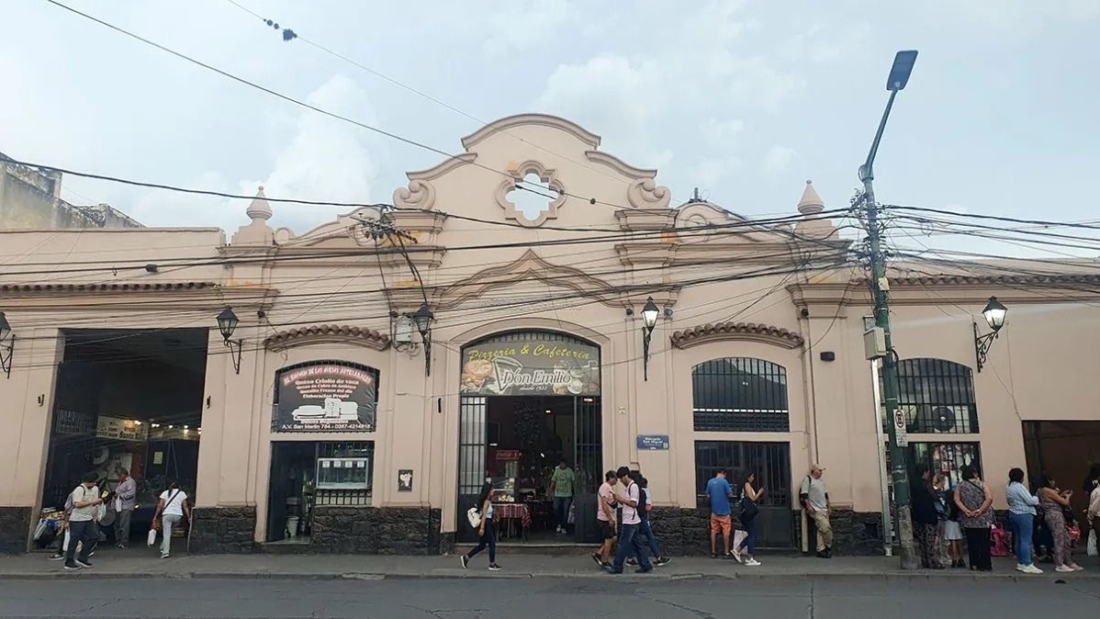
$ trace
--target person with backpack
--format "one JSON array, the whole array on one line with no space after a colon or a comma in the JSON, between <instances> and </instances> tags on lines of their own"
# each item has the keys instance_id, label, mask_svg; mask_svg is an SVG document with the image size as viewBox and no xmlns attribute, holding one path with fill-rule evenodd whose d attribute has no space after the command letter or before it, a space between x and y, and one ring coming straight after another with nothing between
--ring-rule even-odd
<instances>
[{"instance_id":1,"label":"person with backpack","mask_svg":"<svg viewBox=\"0 0 1100 619\"><path fill-rule=\"evenodd\" d=\"M190 523L191 517L190 507L187 502L188 495L180 489L176 481L169 481L168 488L159 496L158 505L153 520L153 528L156 529L159 518L161 525L161 533L163 538L161 545L161 558L166 560L170 556L172 532L185 516Z\"/></svg>"},{"instance_id":2,"label":"person with backpack","mask_svg":"<svg viewBox=\"0 0 1100 619\"><path fill-rule=\"evenodd\" d=\"M96 521L99 516L99 508L104 504L97 485L97 476L94 472L84 476L82 483L75 488L66 501L66 511L68 511L69 542L65 552L64 570L69 571L92 568L89 558L95 544L98 540L99 532ZM74 558L78 544L82 545L79 555Z\"/></svg>"},{"instance_id":3,"label":"person with backpack","mask_svg":"<svg viewBox=\"0 0 1100 619\"><path fill-rule=\"evenodd\" d=\"M831 507L827 487L822 478L825 469L818 464L812 464L808 475L801 484L799 494L802 505L814 523L817 530L817 557L827 559L832 558L833 533L830 520L831 514Z\"/></svg>"},{"instance_id":4,"label":"person with backpack","mask_svg":"<svg viewBox=\"0 0 1100 619\"><path fill-rule=\"evenodd\" d=\"M612 574L623 574L624 564L629 554L633 553L636 557L640 566L636 573L649 573L654 569L647 555L646 548L642 543L638 535L642 521L638 510L644 510L644 501L639 485L632 479L630 469L624 466L619 468L616 473L623 488L622 494L616 494L616 500L622 507L622 524L619 539L619 546L614 560L611 566L605 569Z\"/></svg>"},{"instance_id":5,"label":"person with backpack","mask_svg":"<svg viewBox=\"0 0 1100 619\"><path fill-rule=\"evenodd\" d=\"M638 473L639 478L637 482L642 492L644 500L644 509L639 509L638 513L641 519L641 523L640 534L647 538L648 546L652 554L653 560L652 562L655 567L662 567L669 564L671 560L662 556L649 520L649 513L653 508L651 495L648 486L648 480L640 475L640 472L635 471L634 473ZM637 558L632 558L628 560L628 564L633 566L637 564Z\"/></svg>"},{"instance_id":6,"label":"person with backpack","mask_svg":"<svg viewBox=\"0 0 1100 619\"><path fill-rule=\"evenodd\" d=\"M469 552L460 557L463 569L467 569L470 560L488 547L489 571L498 571L502 568L495 562L496 552L496 545L495 532L493 524L493 510L492 499L495 491L491 483L487 481L482 486L477 503L481 517L478 527L479 539L479 544Z\"/></svg>"},{"instance_id":7,"label":"person with backpack","mask_svg":"<svg viewBox=\"0 0 1100 619\"><path fill-rule=\"evenodd\" d=\"M948 489L946 498L947 502L947 515L944 524L944 538L948 544L948 549L952 568L966 569L967 565L963 557L962 542L965 537L960 522L962 511L954 500L957 489L957 485L955 489Z\"/></svg>"}]
</instances>

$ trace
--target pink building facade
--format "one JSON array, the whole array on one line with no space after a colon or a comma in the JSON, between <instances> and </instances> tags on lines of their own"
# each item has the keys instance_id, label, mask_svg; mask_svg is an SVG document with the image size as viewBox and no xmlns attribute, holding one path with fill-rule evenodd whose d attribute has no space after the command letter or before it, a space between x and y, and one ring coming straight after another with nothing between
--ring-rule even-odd
<instances>
[{"instance_id":1,"label":"pink building facade","mask_svg":"<svg viewBox=\"0 0 1100 619\"><path fill-rule=\"evenodd\" d=\"M218 229L143 229L0 232L0 308L9 326L0 389L0 552L22 552L44 546L38 522L89 469L109 480L125 467L141 479L147 501L169 477L187 487L196 508L188 547L193 552L252 552L265 545L321 552L440 553L471 538L464 514L487 477L504 497L513 543L532 543L559 535L581 544L594 539L594 492L605 470L627 465L644 472L656 504L655 526L670 554L702 552L706 541L700 488L719 467L759 474L768 490L762 542L773 547L802 547L807 534L796 493L812 462L823 464L833 504L838 552L881 553L884 543L881 413L862 338L870 301L863 275L813 187L792 188L790 217L752 222L704 201L673 205L655 170L638 169L598 149L601 138L564 119L523 114L498 121L461 140L464 152L428 170L411 172L387 209L363 206L301 236L274 226L284 205L269 203L261 191L246 209L250 222L228 237ZM1100 456L1100 383L1093 380L1100 353L1095 274L1069 261L1043 277L953 265L931 272L898 266L890 282L895 344L901 363L910 458L952 474L965 463L980 464L1001 509L1007 469L1048 470L1073 487ZM561 458L576 471L572 513L561 535L547 500L549 473ZM1009 307L1009 321L978 371L974 325L991 295ZM215 319L229 306L238 322L227 339ZM643 310L651 297L659 313L647 339ZM538 192L542 210L520 209L518 196ZM424 307L433 315L425 338L416 319ZM534 174L543 188L522 183Z\"/></svg>"}]
</instances>

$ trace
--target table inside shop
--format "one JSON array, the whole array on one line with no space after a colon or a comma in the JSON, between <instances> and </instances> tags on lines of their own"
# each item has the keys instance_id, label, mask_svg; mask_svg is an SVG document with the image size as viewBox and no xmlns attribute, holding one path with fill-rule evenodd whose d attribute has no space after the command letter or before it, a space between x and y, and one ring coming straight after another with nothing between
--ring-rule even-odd
<instances>
[{"instance_id":1,"label":"table inside shop","mask_svg":"<svg viewBox=\"0 0 1100 619\"><path fill-rule=\"evenodd\" d=\"M516 537L522 535L525 540L531 525L531 512L527 505L522 503L493 503L493 521L507 525L498 531L505 533L507 537ZM519 526L519 532L517 533L516 526L518 520Z\"/></svg>"}]
</instances>

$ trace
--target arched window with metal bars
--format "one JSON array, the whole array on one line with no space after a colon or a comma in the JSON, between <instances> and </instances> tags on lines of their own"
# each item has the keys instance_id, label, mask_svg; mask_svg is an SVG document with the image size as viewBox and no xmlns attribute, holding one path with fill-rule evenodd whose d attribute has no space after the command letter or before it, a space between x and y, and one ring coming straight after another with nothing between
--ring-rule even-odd
<instances>
[{"instance_id":1,"label":"arched window with metal bars","mask_svg":"<svg viewBox=\"0 0 1100 619\"><path fill-rule=\"evenodd\" d=\"M908 433L921 434L970 434L979 432L979 428L972 369L964 365L938 358L913 358L901 360L898 364L899 390L899 407L906 415Z\"/></svg>"},{"instance_id":2,"label":"arched window with metal bars","mask_svg":"<svg viewBox=\"0 0 1100 619\"><path fill-rule=\"evenodd\" d=\"M692 374L694 427L695 431L738 432L787 432L790 428L786 369L782 366L762 359L745 357L730 357L710 360L695 366Z\"/></svg>"}]
</instances>

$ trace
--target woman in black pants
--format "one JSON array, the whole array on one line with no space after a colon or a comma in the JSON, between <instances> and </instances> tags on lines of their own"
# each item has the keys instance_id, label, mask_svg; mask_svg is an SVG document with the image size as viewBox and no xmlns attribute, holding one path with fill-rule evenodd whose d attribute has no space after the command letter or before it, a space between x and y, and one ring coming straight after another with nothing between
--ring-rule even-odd
<instances>
[{"instance_id":1,"label":"woman in black pants","mask_svg":"<svg viewBox=\"0 0 1100 619\"><path fill-rule=\"evenodd\" d=\"M965 531L971 570L982 571L992 571L991 544L991 527L993 522L992 499L991 490L980 480L976 467L967 465L962 468L963 482L956 487L954 501L961 512L960 524Z\"/></svg>"},{"instance_id":2,"label":"woman in black pants","mask_svg":"<svg viewBox=\"0 0 1100 619\"><path fill-rule=\"evenodd\" d=\"M493 523L493 513L492 498L495 492L490 482L485 482L479 495L478 504L480 508L481 518L479 529L479 545L460 558L463 568L467 568L470 560L488 547L489 559L489 571L498 571L502 568L495 562L496 549L495 534Z\"/></svg>"}]
</instances>

